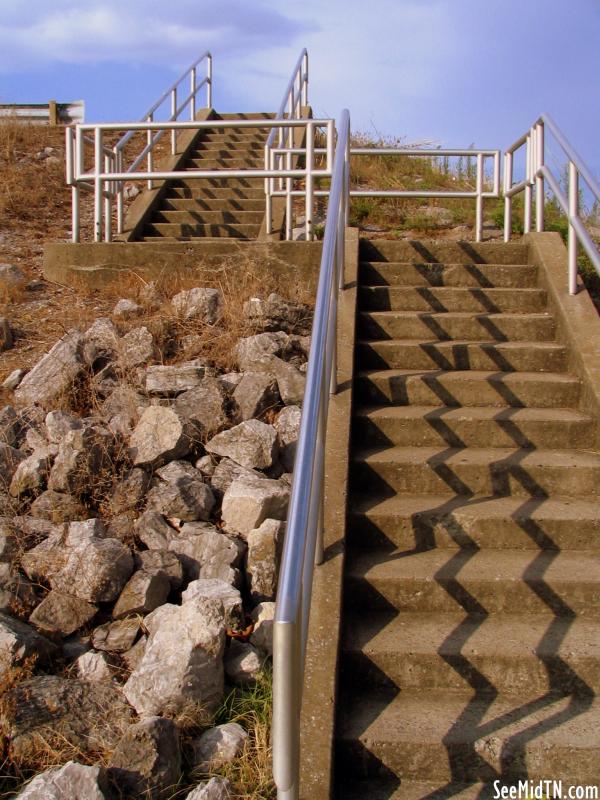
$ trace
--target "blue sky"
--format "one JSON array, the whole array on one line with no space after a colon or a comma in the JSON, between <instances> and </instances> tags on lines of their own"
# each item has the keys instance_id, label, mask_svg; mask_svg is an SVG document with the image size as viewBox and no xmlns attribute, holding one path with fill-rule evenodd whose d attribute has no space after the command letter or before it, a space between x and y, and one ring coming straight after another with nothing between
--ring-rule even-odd
<instances>
[{"instance_id":1,"label":"blue sky","mask_svg":"<svg viewBox=\"0 0 600 800\"><path fill-rule=\"evenodd\" d=\"M308 47L311 59L310 99L316 115L335 116L344 105L351 109L353 129L397 136L411 142L428 139L450 146L504 147L518 137L541 111L550 112L596 173L600 173L599 130L600 4L599 0L358 0L309 0L288 4L268 0L53 0L0 0L0 103L85 99L88 120L136 120L197 53L209 47L214 54L214 103L218 110L275 110L301 47Z\"/></svg>"}]
</instances>

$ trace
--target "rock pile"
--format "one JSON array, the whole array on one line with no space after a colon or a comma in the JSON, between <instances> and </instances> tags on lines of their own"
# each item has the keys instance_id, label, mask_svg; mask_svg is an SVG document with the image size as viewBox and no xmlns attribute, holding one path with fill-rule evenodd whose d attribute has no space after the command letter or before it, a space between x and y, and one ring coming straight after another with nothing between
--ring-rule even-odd
<instances>
[{"instance_id":1,"label":"rock pile","mask_svg":"<svg viewBox=\"0 0 600 800\"><path fill-rule=\"evenodd\" d=\"M159 349L150 330L142 325L143 308L125 298L115 305L113 317L137 326L124 335L110 318L98 319L87 331L69 330L30 371L12 375L15 402L0 411L0 582L0 672L6 679L22 670L27 679L13 682L1 701L0 726L8 741L9 756L27 765L28 748L36 735L59 735L89 757L100 747L110 755L108 768L70 762L37 775L18 798L108 798L115 784L130 797L164 798L182 779L182 764L195 764L195 780L241 754L248 734L236 723L210 727L227 686L252 684L272 650L272 621L309 345L310 309L272 294L266 300L251 298L243 308L249 334L236 343L239 372L221 373L208 358L158 363ZM223 303L218 290L199 287L176 294L171 304L179 317L209 326L220 325ZM226 780L214 777L192 789L189 799L230 797ZM182 727L191 714L206 730L181 754ZM90 398L84 410L68 411L72 393Z\"/></svg>"}]
</instances>

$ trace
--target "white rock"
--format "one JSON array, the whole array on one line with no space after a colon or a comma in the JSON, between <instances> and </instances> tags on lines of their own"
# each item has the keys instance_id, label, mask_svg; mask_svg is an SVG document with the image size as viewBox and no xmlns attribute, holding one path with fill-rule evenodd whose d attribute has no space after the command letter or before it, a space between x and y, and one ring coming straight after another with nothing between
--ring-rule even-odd
<instances>
[{"instance_id":1,"label":"white rock","mask_svg":"<svg viewBox=\"0 0 600 800\"><path fill-rule=\"evenodd\" d=\"M106 800L107 784L104 771L101 767L81 765L73 761L69 761L63 766L50 769L34 777L30 783L17 795L15 800Z\"/></svg>"},{"instance_id":2,"label":"white rock","mask_svg":"<svg viewBox=\"0 0 600 800\"><path fill-rule=\"evenodd\" d=\"M248 734L238 723L230 722L209 729L191 743L193 752L194 768L203 773L214 772L241 755L248 738Z\"/></svg>"},{"instance_id":3,"label":"white rock","mask_svg":"<svg viewBox=\"0 0 600 800\"><path fill-rule=\"evenodd\" d=\"M45 418L45 424L49 443L59 444L69 431L84 428L83 422L80 418L61 410L57 411L52 411L47 414Z\"/></svg>"},{"instance_id":4,"label":"white rock","mask_svg":"<svg viewBox=\"0 0 600 800\"><path fill-rule=\"evenodd\" d=\"M114 307L112 312L113 316L120 317L124 319L129 319L133 317L138 316L143 313L143 308L133 300L125 298L121 298Z\"/></svg>"},{"instance_id":5,"label":"white rock","mask_svg":"<svg viewBox=\"0 0 600 800\"><path fill-rule=\"evenodd\" d=\"M5 673L13 667L20 665L30 656L39 656L42 661L55 652L55 645L39 633L31 626L4 613L0 613L0 676L3 677Z\"/></svg>"},{"instance_id":6,"label":"white rock","mask_svg":"<svg viewBox=\"0 0 600 800\"><path fill-rule=\"evenodd\" d=\"M147 716L182 710L191 702L201 703L208 711L214 711L222 699L224 682L223 667L223 656L225 640L225 621L222 607L217 609L214 602L200 598L195 602L177 606L166 604L153 612L150 633L143 658L124 686L125 696L140 715Z\"/></svg>"},{"instance_id":7,"label":"white rock","mask_svg":"<svg viewBox=\"0 0 600 800\"><path fill-rule=\"evenodd\" d=\"M138 327L130 331L121 339L119 349L119 357L122 364L128 368L133 368L147 363L155 358L157 353L153 335L146 327Z\"/></svg>"},{"instance_id":8,"label":"white rock","mask_svg":"<svg viewBox=\"0 0 600 800\"><path fill-rule=\"evenodd\" d=\"M206 364L200 359L197 359L169 366L161 365L149 366L146 371L146 391L151 394L166 395L176 395L194 388L201 384L206 374Z\"/></svg>"},{"instance_id":9,"label":"white rock","mask_svg":"<svg viewBox=\"0 0 600 800\"><path fill-rule=\"evenodd\" d=\"M179 293L172 298L172 305L176 312L186 320L198 319L210 325L216 324L222 313L222 299L221 294L217 289L196 287L189 290L185 290Z\"/></svg>"},{"instance_id":10,"label":"white rock","mask_svg":"<svg viewBox=\"0 0 600 800\"><path fill-rule=\"evenodd\" d=\"M225 527L228 531L239 534L245 537L252 530L259 527L264 520L268 518L278 520L285 519L289 500L290 490L288 486L279 481L268 479L257 479L246 476L233 481L225 493L222 505L222 516Z\"/></svg>"},{"instance_id":11,"label":"white rock","mask_svg":"<svg viewBox=\"0 0 600 800\"><path fill-rule=\"evenodd\" d=\"M251 616L254 623L254 630L250 638L251 643L260 650L269 655L272 655L273 649L273 625L276 604L273 602L262 602L252 612Z\"/></svg>"},{"instance_id":12,"label":"white rock","mask_svg":"<svg viewBox=\"0 0 600 800\"><path fill-rule=\"evenodd\" d=\"M248 420L257 417L268 409L274 407L279 401L279 395L276 378L266 373L247 372L243 377L233 393L233 397L242 420Z\"/></svg>"},{"instance_id":13,"label":"white rock","mask_svg":"<svg viewBox=\"0 0 600 800\"><path fill-rule=\"evenodd\" d=\"M251 597L254 602L269 601L274 600L276 595L278 574L285 529L285 523L281 521L267 518L258 528L250 531L247 538L248 546L246 561L246 573Z\"/></svg>"},{"instance_id":14,"label":"white rock","mask_svg":"<svg viewBox=\"0 0 600 800\"><path fill-rule=\"evenodd\" d=\"M250 685L254 683L263 666L264 657L260 655L258 651L252 644L238 641L233 638L225 655L224 668L228 680L237 685Z\"/></svg>"},{"instance_id":15,"label":"white rock","mask_svg":"<svg viewBox=\"0 0 600 800\"><path fill-rule=\"evenodd\" d=\"M168 549L176 554L181 560L185 575L189 581L201 578L215 578L232 585L239 585L241 579L239 567L244 551L244 546L242 542L219 531L212 524L200 522L194 522L183 525L179 534L171 538L168 544Z\"/></svg>"},{"instance_id":16,"label":"white rock","mask_svg":"<svg viewBox=\"0 0 600 800\"><path fill-rule=\"evenodd\" d=\"M105 653L89 651L81 655L75 662L78 674L81 679L94 682L105 681L111 681L113 677L108 658Z\"/></svg>"},{"instance_id":17,"label":"white rock","mask_svg":"<svg viewBox=\"0 0 600 800\"><path fill-rule=\"evenodd\" d=\"M242 622L243 612L241 593L229 583L215 578L207 579L198 579L191 582L182 594L182 604L188 602L195 602L199 597L214 601L223 606L227 628L238 630Z\"/></svg>"},{"instance_id":18,"label":"white rock","mask_svg":"<svg viewBox=\"0 0 600 800\"><path fill-rule=\"evenodd\" d=\"M232 797L232 791L230 782L227 779L219 777L212 777L209 781L200 783L186 796L185 800L230 800Z\"/></svg>"},{"instance_id":19,"label":"white rock","mask_svg":"<svg viewBox=\"0 0 600 800\"><path fill-rule=\"evenodd\" d=\"M17 497L27 492L38 494L44 487L47 481L53 459L48 450L43 450L37 450L31 455L19 463L11 481L9 489L11 495Z\"/></svg>"},{"instance_id":20,"label":"white rock","mask_svg":"<svg viewBox=\"0 0 600 800\"><path fill-rule=\"evenodd\" d=\"M119 332L115 325L109 317L102 317L95 320L93 324L89 327L83 335L83 343L82 352L85 363L89 365L96 365L99 359L102 359L102 363L114 360L118 352Z\"/></svg>"},{"instance_id":21,"label":"white rock","mask_svg":"<svg viewBox=\"0 0 600 800\"><path fill-rule=\"evenodd\" d=\"M299 406L291 405L285 408L280 412L274 425L278 436L280 448L280 462L285 469L290 472L293 470L296 448L300 431L301 415L301 410Z\"/></svg>"},{"instance_id":22,"label":"white rock","mask_svg":"<svg viewBox=\"0 0 600 800\"><path fill-rule=\"evenodd\" d=\"M12 390L16 389L26 374L26 370L22 369L14 369L2 383L3 388L8 390Z\"/></svg>"},{"instance_id":23,"label":"white rock","mask_svg":"<svg viewBox=\"0 0 600 800\"><path fill-rule=\"evenodd\" d=\"M282 331L277 332L264 333L240 339L235 347L235 351L240 369L245 372L254 370L254 364L259 361L265 356L282 356L287 354L290 349L290 336ZM262 369L258 371L266 371Z\"/></svg>"},{"instance_id":24,"label":"white rock","mask_svg":"<svg viewBox=\"0 0 600 800\"><path fill-rule=\"evenodd\" d=\"M264 469L270 467L276 461L278 452L277 437L274 427L255 419L251 419L243 422L215 436L206 443L205 449L210 453L231 458L235 462L245 467L250 468Z\"/></svg>"},{"instance_id":25,"label":"white rock","mask_svg":"<svg viewBox=\"0 0 600 800\"><path fill-rule=\"evenodd\" d=\"M209 519L211 511L215 503L214 494L208 485L203 482L200 473L195 470L197 477L183 476L173 482L162 482L150 491L147 498L147 508L168 517L174 517L187 522Z\"/></svg>"},{"instance_id":26,"label":"white rock","mask_svg":"<svg viewBox=\"0 0 600 800\"><path fill-rule=\"evenodd\" d=\"M140 465L157 466L170 460L183 457L191 450L192 442L190 424L181 418L173 409L156 406L151 406L145 409L130 438L131 455L134 465Z\"/></svg>"},{"instance_id":27,"label":"white rock","mask_svg":"<svg viewBox=\"0 0 600 800\"><path fill-rule=\"evenodd\" d=\"M63 336L46 355L42 357L23 379L15 392L15 397L19 403L30 405L36 404L47 406L57 400L70 389L75 380L82 374L84 367L81 356L84 339L80 331L72 330Z\"/></svg>"}]
</instances>

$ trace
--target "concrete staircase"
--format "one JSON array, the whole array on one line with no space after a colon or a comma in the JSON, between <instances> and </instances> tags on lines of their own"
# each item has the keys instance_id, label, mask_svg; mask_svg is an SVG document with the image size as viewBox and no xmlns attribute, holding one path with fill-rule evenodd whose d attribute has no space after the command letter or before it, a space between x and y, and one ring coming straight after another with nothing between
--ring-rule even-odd
<instances>
[{"instance_id":1,"label":"concrete staircase","mask_svg":"<svg viewBox=\"0 0 600 800\"><path fill-rule=\"evenodd\" d=\"M381 240L361 243L349 512L337 723L335 796L339 798L397 798L492 797L494 779L563 779L566 784L598 784L600 769L600 712L595 696L600 684L600 455L596 450L596 420L579 410L581 381L567 371L568 349L555 340L556 324L524 244L423 244Z\"/></svg>"},{"instance_id":2,"label":"concrete staircase","mask_svg":"<svg viewBox=\"0 0 600 800\"><path fill-rule=\"evenodd\" d=\"M142 240L152 242L159 240L185 241L208 237L224 237L240 239L257 239L265 215L264 180L248 178L216 178L206 179L170 181L157 206L149 216L144 226ZM265 129L251 128L216 128L200 133L187 155L181 169L262 169L264 165L264 147L269 131ZM218 114L216 119L271 119L275 114L260 113Z\"/></svg>"}]
</instances>

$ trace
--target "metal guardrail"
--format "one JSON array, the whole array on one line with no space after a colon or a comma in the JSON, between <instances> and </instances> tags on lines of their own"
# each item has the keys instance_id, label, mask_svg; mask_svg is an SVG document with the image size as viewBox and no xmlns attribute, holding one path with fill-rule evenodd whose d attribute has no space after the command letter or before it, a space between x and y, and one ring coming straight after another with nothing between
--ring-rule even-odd
<instances>
[{"instance_id":1,"label":"metal guardrail","mask_svg":"<svg viewBox=\"0 0 600 800\"><path fill-rule=\"evenodd\" d=\"M577 273L578 243L582 244L596 270L600 275L600 251L585 226L579 212L579 180L581 176L596 199L600 202L600 185L559 128L549 115L543 113L527 132L506 149L504 169L504 240L509 241L512 231L512 197L524 191L524 233L531 233L533 196L535 190L536 232L543 232L544 226L545 182L549 186L568 221L568 288L571 295L577 294ZM549 130L567 157L568 163L568 183L566 195L546 162L545 127ZM513 184L513 166L514 154L525 145L525 179Z\"/></svg>"},{"instance_id":2,"label":"metal guardrail","mask_svg":"<svg viewBox=\"0 0 600 800\"><path fill-rule=\"evenodd\" d=\"M85 104L83 99L69 103L58 103L53 101L43 104L0 104L0 118L15 118L20 122L37 125L76 124L84 122L85 112Z\"/></svg>"},{"instance_id":3,"label":"metal guardrail","mask_svg":"<svg viewBox=\"0 0 600 800\"><path fill-rule=\"evenodd\" d=\"M476 207L475 236L476 241L480 242L482 238L483 216L483 198L498 198L500 190L500 150L470 149L469 150L453 149L365 147L352 147L350 151L351 156L375 156L446 157L476 157L476 185L474 191L464 191L442 190L437 191L417 190L408 190L350 189L350 197L406 198L474 198ZM488 157L493 159L493 169L492 190L485 190L485 161Z\"/></svg>"},{"instance_id":4,"label":"metal guardrail","mask_svg":"<svg viewBox=\"0 0 600 800\"><path fill-rule=\"evenodd\" d=\"M112 241L112 202L117 199L117 224L119 234L123 229L123 186L125 180L146 180L159 181L181 179L186 180L220 178L276 178L303 179L305 187L307 212L312 216L313 195L307 190L314 185L315 178L330 178L332 173L333 145L335 131L334 120L282 119L252 119L220 120L178 122L101 123L80 125L67 129L67 183L72 186L73 200L72 239L76 243L80 240L80 222L79 193L81 189L94 192L94 242ZM123 170L118 154L103 145L105 134L125 130L129 133L140 131L155 132L236 128L293 128L306 127L309 132L307 136L309 142L314 136L314 129L321 128L325 130L327 138L327 146L321 150L327 154L326 162L323 168L315 167L314 159L306 158L304 167L291 170L283 169L220 169L206 170L196 169L166 171L146 168L137 171ZM94 149L92 169L86 172L84 168L84 143L92 141Z\"/></svg>"},{"instance_id":5,"label":"metal guardrail","mask_svg":"<svg viewBox=\"0 0 600 800\"><path fill-rule=\"evenodd\" d=\"M307 128L306 149L299 151L294 149L294 130L289 128L272 128L265 145L265 169L277 170L282 169L292 170L292 156L300 152L305 153L307 161L313 159L315 154L322 151L314 149L314 127ZM301 52L287 86L277 113L278 119L302 119L302 109L308 106L308 53L305 47ZM272 234L272 197L277 196L286 196L286 239L291 239L293 211L292 179L280 177L277 182L278 190L274 178L265 181L266 211L266 234ZM306 203L305 224L307 240L312 238L313 232L312 210L313 206L312 200L314 187L311 181L306 188ZM332 158L332 151L328 153L328 158Z\"/></svg>"},{"instance_id":6,"label":"metal guardrail","mask_svg":"<svg viewBox=\"0 0 600 800\"><path fill-rule=\"evenodd\" d=\"M337 392L337 363L336 350L338 293L344 287L345 233L348 217L350 115L345 109L340 115L320 268L300 429L295 461L286 535L280 571L274 627L273 666L273 772L278 791L278 800L298 800L300 755L299 726L314 565L323 562L324 459L329 395Z\"/></svg>"}]
</instances>

